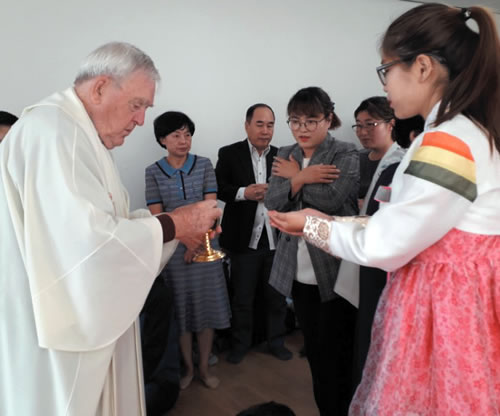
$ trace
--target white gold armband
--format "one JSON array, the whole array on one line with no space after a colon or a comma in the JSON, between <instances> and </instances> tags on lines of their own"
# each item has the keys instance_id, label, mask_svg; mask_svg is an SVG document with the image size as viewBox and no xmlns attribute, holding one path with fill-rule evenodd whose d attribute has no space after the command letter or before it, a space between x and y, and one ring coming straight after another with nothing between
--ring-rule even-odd
<instances>
[{"instance_id":1,"label":"white gold armband","mask_svg":"<svg viewBox=\"0 0 500 416\"><path fill-rule=\"evenodd\" d=\"M311 216L306 216L306 220L305 225L303 231L303 236L306 241L311 244L319 248L328 253L333 255L329 248L329 240L331 229L331 221L317 217Z\"/></svg>"},{"instance_id":2,"label":"white gold armband","mask_svg":"<svg viewBox=\"0 0 500 416\"><path fill-rule=\"evenodd\" d=\"M329 219L325 219L313 216L306 216L306 220L303 232L303 238L309 243L336 257L338 257L332 251L329 244L330 237L333 221L340 222L347 222L360 224L362 227L366 227L370 216L334 216Z\"/></svg>"}]
</instances>

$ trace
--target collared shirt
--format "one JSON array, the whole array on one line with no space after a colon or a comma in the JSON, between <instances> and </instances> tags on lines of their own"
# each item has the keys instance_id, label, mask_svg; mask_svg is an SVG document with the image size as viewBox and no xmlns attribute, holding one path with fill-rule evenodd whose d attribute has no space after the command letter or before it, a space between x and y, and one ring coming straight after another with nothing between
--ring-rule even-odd
<instances>
[{"instance_id":1,"label":"collared shirt","mask_svg":"<svg viewBox=\"0 0 500 416\"><path fill-rule=\"evenodd\" d=\"M266 229L270 249L275 250L275 240L274 233L269 221L268 212L264 205L264 201L259 201L256 212L251 236L248 247L254 249L256 249L264 229ZM269 145L260 155L256 148L251 143L247 138L251 156L255 180L255 184L266 184L267 170L266 157L270 150ZM246 199L244 195L245 187L240 187L235 197L235 201L245 201Z\"/></svg>"},{"instance_id":2,"label":"collared shirt","mask_svg":"<svg viewBox=\"0 0 500 416\"><path fill-rule=\"evenodd\" d=\"M184 164L178 169L171 166L164 157L155 163L147 167L146 172L146 202L148 206L154 204L162 204L162 207L165 212L170 212L178 207L203 200L206 194L217 192L217 187L215 175L210 159L189 153Z\"/></svg>"}]
</instances>

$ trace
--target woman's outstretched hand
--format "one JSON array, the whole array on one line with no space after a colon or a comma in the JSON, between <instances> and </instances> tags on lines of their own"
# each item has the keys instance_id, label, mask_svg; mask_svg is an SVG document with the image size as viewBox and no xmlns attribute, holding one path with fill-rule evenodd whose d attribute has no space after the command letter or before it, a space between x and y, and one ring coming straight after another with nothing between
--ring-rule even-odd
<instances>
[{"instance_id":1,"label":"woman's outstretched hand","mask_svg":"<svg viewBox=\"0 0 500 416\"><path fill-rule=\"evenodd\" d=\"M275 211L269 211L269 216L271 225L288 234L300 236L303 234L303 230L307 216L314 216L326 219L332 219L329 216L319 211L309 208L303 210L284 213L282 213Z\"/></svg>"}]
</instances>

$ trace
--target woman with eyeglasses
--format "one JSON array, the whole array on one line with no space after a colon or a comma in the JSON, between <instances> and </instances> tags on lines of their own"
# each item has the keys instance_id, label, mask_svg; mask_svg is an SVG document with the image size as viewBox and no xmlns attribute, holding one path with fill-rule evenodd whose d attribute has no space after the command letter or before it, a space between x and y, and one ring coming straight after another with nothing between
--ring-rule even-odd
<instances>
[{"instance_id":1,"label":"woman with eyeglasses","mask_svg":"<svg viewBox=\"0 0 500 416\"><path fill-rule=\"evenodd\" d=\"M364 199L367 195L373 178L378 179L382 172L387 166L387 160L388 156L392 155L391 160L397 157L399 162L402 157L404 152L395 140L394 130L396 121L393 111L385 97L379 97L375 96L363 100L354 113L356 122L352 127L356 134L364 150L360 151L360 187L359 191L360 205L360 210ZM384 163L380 163L385 156Z\"/></svg>"},{"instance_id":2,"label":"woman with eyeglasses","mask_svg":"<svg viewBox=\"0 0 500 416\"><path fill-rule=\"evenodd\" d=\"M391 273L379 303L374 322L370 348L362 379L350 408L351 415L500 415L500 56L500 41L492 14L480 7L461 9L438 4L427 4L409 10L390 25L381 43L382 65L378 70L396 117L405 118L419 114L426 119L424 132L415 139L393 177L391 201L374 214L365 226L354 223L332 221L313 211L281 214L270 212L272 223L283 231L298 235L334 255L362 264L381 268ZM471 18L479 30L472 30L466 22Z\"/></svg>"},{"instance_id":3,"label":"woman with eyeglasses","mask_svg":"<svg viewBox=\"0 0 500 416\"><path fill-rule=\"evenodd\" d=\"M346 415L352 394L352 354L356 309L350 303L333 292L340 261L297 237L280 234L269 283L285 296L292 296L296 315L304 336L305 350L312 374L314 395L321 415ZM359 176L359 165L358 152L353 144L338 140L330 135L329 130L340 126L340 121L334 111L334 105L326 92L316 86L299 90L289 101L287 110L289 118L287 122L297 143L280 149L273 165L271 178L264 202L268 209L284 211L295 211L308 207L320 210L330 215L357 215L357 200Z\"/></svg>"}]
</instances>

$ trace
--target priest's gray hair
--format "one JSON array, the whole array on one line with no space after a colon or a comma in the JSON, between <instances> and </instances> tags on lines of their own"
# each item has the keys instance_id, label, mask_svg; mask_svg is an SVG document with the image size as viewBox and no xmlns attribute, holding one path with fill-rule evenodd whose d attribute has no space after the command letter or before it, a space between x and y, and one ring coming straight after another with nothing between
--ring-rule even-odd
<instances>
[{"instance_id":1,"label":"priest's gray hair","mask_svg":"<svg viewBox=\"0 0 500 416\"><path fill-rule=\"evenodd\" d=\"M160 78L159 73L150 57L138 48L128 43L122 42L111 42L101 46L89 54L82 63L80 67L74 82L77 85L83 82L102 75L107 75L119 82L137 70L142 70L146 72L152 81L159 82Z\"/></svg>"}]
</instances>

